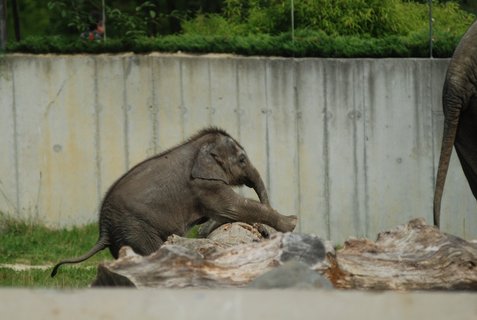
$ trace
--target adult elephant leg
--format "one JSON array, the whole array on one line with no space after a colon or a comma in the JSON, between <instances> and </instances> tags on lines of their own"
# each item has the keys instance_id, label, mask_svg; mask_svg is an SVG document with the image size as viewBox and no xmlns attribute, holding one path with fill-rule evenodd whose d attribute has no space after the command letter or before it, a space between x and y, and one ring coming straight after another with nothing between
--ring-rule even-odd
<instances>
[{"instance_id":1,"label":"adult elephant leg","mask_svg":"<svg viewBox=\"0 0 477 320\"><path fill-rule=\"evenodd\" d=\"M460 150L456 145L456 150L464 173L474 196L477 200L477 173L475 169L475 163L472 163Z\"/></svg>"},{"instance_id":2,"label":"adult elephant leg","mask_svg":"<svg viewBox=\"0 0 477 320\"><path fill-rule=\"evenodd\" d=\"M477 200L477 105L474 101L461 116L460 123L457 133L455 144L456 150L465 175L474 196Z\"/></svg>"}]
</instances>

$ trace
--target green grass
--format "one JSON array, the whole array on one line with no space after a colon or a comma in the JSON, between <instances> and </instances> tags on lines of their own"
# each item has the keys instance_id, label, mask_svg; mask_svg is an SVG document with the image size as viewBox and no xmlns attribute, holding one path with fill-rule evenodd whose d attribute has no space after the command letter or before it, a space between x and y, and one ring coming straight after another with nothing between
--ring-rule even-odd
<instances>
[{"instance_id":1,"label":"green grass","mask_svg":"<svg viewBox=\"0 0 477 320\"><path fill-rule=\"evenodd\" d=\"M50 275L51 269L45 270L36 270L16 271L9 268L0 268L0 287L15 287L38 288L54 288L58 289L67 288L86 288L92 283L96 276L96 268L92 267L66 267L61 269L55 278L51 278Z\"/></svg>"},{"instance_id":2,"label":"green grass","mask_svg":"<svg viewBox=\"0 0 477 320\"><path fill-rule=\"evenodd\" d=\"M41 225L22 221L16 221L0 215L0 265L11 264L17 264L37 266L52 266L62 259L81 255L93 246L98 236L97 224L93 224L69 229L53 230ZM50 278L51 267L45 270L33 269L22 271L15 271L9 268L0 267L0 286L17 287L38 287L73 288L86 287L94 280L96 273L96 266L101 262L112 259L108 250L104 250L86 261L73 266L65 265L60 268L58 274L54 279Z\"/></svg>"}]
</instances>

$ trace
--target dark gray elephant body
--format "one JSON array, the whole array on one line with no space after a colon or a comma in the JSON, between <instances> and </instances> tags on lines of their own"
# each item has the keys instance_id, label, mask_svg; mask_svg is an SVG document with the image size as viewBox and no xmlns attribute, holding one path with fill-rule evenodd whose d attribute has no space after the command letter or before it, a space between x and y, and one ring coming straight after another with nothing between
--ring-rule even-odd
<instances>
[{"instance_id":1,"label":"dark gray elephant body","mask_svg":"<svg viewBox=\"0 0 477 320\"><path fill-rule=\"evenodd\" d=\"M207 129L200 132L185 143L147 160L137 165L115 182L106 195L101 206L99 221L100 234L98 242L89 252L80 257L62 261L55 266L52 272L52 277L56 274L58 267L65 263L77 263L85 260L108 246L112 255L117 259L120 248L125 245L132 247L134 251L142 255L147 255L157 250L171 234L183 235L193 225L212 219L219 222L240 221L251 223L264 223L284 232L293 230L296 224L297 216L283 216L270 207L266 190L259 173L250 162L243 148L224 131L217 129ZM232 186L245 185L255 189L261 202L245 198L233 191Z\"/></svg>"},{"instance_id":2,"label":"dark gray elephant body","mask_svg":"<svg viewBox=\"0 0 477 320\"><path fill-rule=\"evenodd\" d=\"M457 47L449 64L443 89L443 106L445 118L444 131L435 188L434 201L434 224L439 227L442 195L453 146L454 145L464 172L474 196L477 200L477 22L474 23L465 34Z\"/></svg>"}]
</instances>

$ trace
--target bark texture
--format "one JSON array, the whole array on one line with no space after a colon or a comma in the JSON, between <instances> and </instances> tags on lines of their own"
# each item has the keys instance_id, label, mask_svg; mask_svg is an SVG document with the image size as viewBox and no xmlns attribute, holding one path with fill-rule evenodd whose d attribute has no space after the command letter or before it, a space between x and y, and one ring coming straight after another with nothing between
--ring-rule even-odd
<instances>
[{"instance_id":1,"label":"bark texture","mask_svg":"<svg viewBox=\"0 0 477 320\"><path fill-rule=\"evenodd\" d=\"M399 290L445 290L449 289L458 290L464 289L477 290L477 243L466 241L457 237L441 232L436 227L426 224L423 219L415 219L406 224L384 232L379 233L376 242L365 239L347 240L343 249L338 251L333 264L337 265L337 269L329 271L335 287L356 289Z\"/></svg>"},{"instance_id":2,"label":"bark texture","mask_svg":"<svg viewBox=\"0 0 477 320\"><path fill-rule=\"evenodd\" d=\"M295 287L304 288L328 288L388 290L477 290L477 244L440 232L436 227L428 225L421 218L387 231L380 233L376 241L365 239L349 239L341 250L335 252L329 241L325 241L314 235L291 233L275 233L270 228L271 238L263 239L263 229L243 223L234 223L221 226L206 239L189 239L173 236L156 252L146 257L135 254L130 248L124 247L118 260L102 264L98 268L98 274L93 286L119 286L169 288L197 287L202 288L234 287L277 288Z\"/></svg>"}]
</instances>

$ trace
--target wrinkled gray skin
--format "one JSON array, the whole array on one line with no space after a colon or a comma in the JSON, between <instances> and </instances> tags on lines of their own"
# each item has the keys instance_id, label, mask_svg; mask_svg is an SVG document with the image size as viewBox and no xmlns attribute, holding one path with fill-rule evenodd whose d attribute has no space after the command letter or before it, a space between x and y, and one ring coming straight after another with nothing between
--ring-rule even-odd
<instances>
[{"instance_id":1,"label":"wrinkled gray skin","mask_svg":"<svg viewBox=\"0 0 477 320\"><path fill-rule=\"evenodd\" d=\"M99 239L92 249L82 256L61 261L54 268L51 275L55 275L60 265L67 263L76 263L86 260L98 252L108 247L113 257L117 258L119 250L122 246L130 246L138 254L147 255L157 250L171 234L184 235L189 228L210 219L220 222L242 221L248 223L264 223L284 232L293 231L298 217L282 215L270 207L266 189L258 172L250 162L242 146L225 132L219 129L212 128L203 130L184 143L137 165L115 182L107 193L103 201L99 216ZM245 198L233 191L232 186L247 185L255 190L261 202Z\"/></svg>"},{"instance_id":2,"label":"wrinkled gray skin","mask_svg":"<svg viewBox=\"0 0 477 320\"><path fill-rule=\"evenodd\" d=\"M443 106L445 118L444 129L441 152L437 174L434 198L434 224L439 227L442 195L453 146L454 145L464 172L474 196L477 200L477 22L475 22L464 35L455 51L449 64L443 89Z\"/></svg>"}]
</instances>

